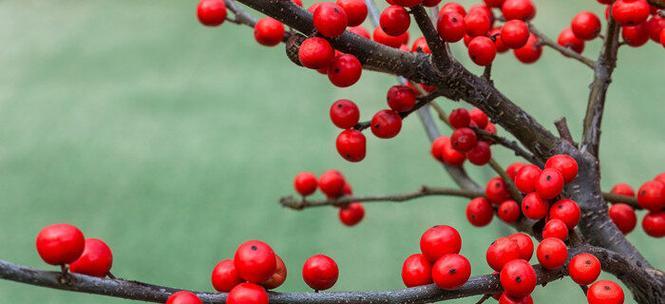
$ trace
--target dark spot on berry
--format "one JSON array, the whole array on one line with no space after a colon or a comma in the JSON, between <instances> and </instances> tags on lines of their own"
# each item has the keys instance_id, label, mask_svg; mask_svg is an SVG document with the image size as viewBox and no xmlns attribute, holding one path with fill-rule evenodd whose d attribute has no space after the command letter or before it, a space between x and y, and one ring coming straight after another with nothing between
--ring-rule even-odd
<instances>
[{"instance_id":1,"label":"dark spot on berry","mask_svg":"<svg viewBox=\"0 0 665 304\"><path fill-rule=\"evenodd\" d=\"M259 249L254 245L252 245L251 248L251 250L255 251Z\"/></svg>"},{"instance_id":2,"label":"dark spot on berry","mask_svg":"<svg viewBox=\"0 0 665 304\"><path fill-rule=\"evenodd\" d=\"M515 280L517 283L521 283L522 280L520 276L517 276L515 279Z\"/></svg>"},{"instance_id":3,"label":"dark spot on berry","mask_svg":"<svg viewBox=\"0 0 665 304\"><path fill-rule=\"evenodd\" d=\"M454 16L451 20L452 22L457 23L458 21L459 20L455 17Z\"/></svg>"},{"instance_id":4,"label":"dark spot on berry","mask_svg":"<svg viewBox=\"0 0 665 304\"><path fill-rule=\"evenodd\" d=\"M380 128L380 124L375 124L374 127L376 128Z\"/></svg>"},{"instance_id":5,"label":"dark spot on berry","mask_svg":"<svg viewBox=\"0 0 665 304\"><path fill-rule=\"evenodd\" d=\"M611 291L611 287L607 285L604 285L603 287L604 289L609 291L610 289Z\"/></svg>"},{"instance_id":6,"label":"dark spot on berry","mask_svg":"<svg viewBox=\"0 0 665 304\"><path fill-rule=\"evenodd\" d=\"M588 258L585 262L585 264L590 265L592 264L591 260L588 260Z\"/></svg>"},{"instance_id":7,"label":"dark spot on berry","mask_svg":"<svg viewBox=\"0 0 665 304\"><path fill-rule=\"evenodd\" d=\"M546 175L546 180L549 181L551 180L551 176L550 175Z\"/></svg>"},{"instance_id":8,"label":"dark spot on berry","mask_svg":"<svg viewBox=\"0 0 665 304\"><path fill-rule=\"evenodd\" d=\"M549 255L546 254L545 257L546 260L549 260Z\"/></svg>"},{"instance_id":9,"label":"dark spot on berry","mask_svg":"<svg viewBox=\"0 0 665 304\"><path fill-rule=\"evenodd\" d=\"M452 268L447 272L450 272L448 273L452 275L456 274L456 269Z\"/></svg>"}]
</instances>

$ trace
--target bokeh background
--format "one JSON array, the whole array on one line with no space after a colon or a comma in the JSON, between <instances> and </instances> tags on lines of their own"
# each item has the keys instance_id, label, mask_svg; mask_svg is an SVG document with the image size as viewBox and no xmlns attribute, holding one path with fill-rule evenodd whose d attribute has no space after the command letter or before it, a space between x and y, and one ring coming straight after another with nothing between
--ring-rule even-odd
<instances>
[{"instance_id":1,"label":"bokeh background","mask_svg":"<svg viewBox=\"0 0 665 304\"><path fill-rule=\"evenodd\" d=\"M228 23L220 28L203 28L194 17L196 1L143 0L139 1L10 0L0 2L0 228L0 259L46 269L34 250L34 237L43 225L65 221L81 227L87 236L104 238L114 250L114 272L116 276L184 288L210 291L209 272L218 260L232 255L236 246L245 239L267 240L285 260L291 274L281 291L306 291L298 272L305 258L320 251L337 259L342 275L334 290L377 290L401 288L400 270L403 259L418 250L419 235L435 223L456 226L465 238L462 253L470 258L475 276L490 271L483 258L486 246L505 230L497 219L485 229L472 228L464 216L465 200L453 198L429 198L402 204L369 204L365 220L354 229L341 226L332 207L296 212L279 207L278 198L292 193L292 178L301 169L320 173L333 167L342 170L359 195L412 191L420 185L454 185L428 154L429 144L417 119L407 119L402 133L392 141L369 137L367 158L360 164L345 163L333 149L337 129L328 121L327 110L334 100L347 97L360 103L363 119L384 106L385 90L394 83L394 78L366 71L360 83L348 89L334 89L325 77L292 65L281 48L258 47L249 28ZM640 49L621 48L619 65L609 94L602 141L603 187L620 181L636 186L665 169L663 110L665 54L663 48L651 42ZM499 57L494 66L495 85L551 129L553 121L565 114L575 135L579 136L591 70L546 48L541 61L529 67L518 63L510 53ZM0 281L0 303L128 303L124 300L70 293ZM534 24L554 38L578 10L585 8L602 15L603 8L594 1L536 1L539 12ZM536 302L584 303L582 292L569 280L561 280L534 292ZM656 266L665 268L664 240L650 239L639 228L628 236ZM483 183L492 175L487 168L468 168ZM507 165L515 156L495 148L496 159ZM595 58L600 42L590 43L584 53ZM464 49L458 45L453 48L461 62L469 63ZM476 299L463 299L453 303L475 303ZM441 101L448 110L458 105Z\"/></svg>"}]
</instances>

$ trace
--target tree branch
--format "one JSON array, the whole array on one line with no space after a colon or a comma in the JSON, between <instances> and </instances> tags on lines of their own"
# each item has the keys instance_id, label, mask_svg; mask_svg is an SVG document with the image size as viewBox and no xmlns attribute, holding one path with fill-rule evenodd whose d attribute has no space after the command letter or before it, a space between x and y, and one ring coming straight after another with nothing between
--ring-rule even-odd
<instances>
[{"instance_id":1,"label":"tree branch","mask_svg":"<svg viewBox=\"0 0 665 304\"><path fill-rule=\"evenodd\" d=\"M595 62L591 59L584 56L572 50L572 49L561 46L556 42L551 39L537 29L533 24L529 24L530 31L539 38L540 43L557 51L566 57L574 59L582 63L591 68L595 68Z\"/></svg>"},{"instance_id":2,"label":"tree branch","mask_svg":"<svg viewBox=\"0 0 665 304\"><path fill-rule=\"evenodd\" d=\"M434 26L430 17L425 9L422 5L417 5L411 9L411 11L417 24L426 40L428 45L432 52L434 64L438 69L445 69L451 60L445 45Z\"/></svg>"},{"instance_id":3,"label":"tree branch","mask_svg":"<svg viewBox=\"0 0 665 304\"><path fill-rule=\"evenodd\" d=\"M412 113L417 111L431 102L442 95L439 91L435 91L431 93L423 96L417 97L417 102L411 110L399 113L400 117L403 119L407 117ZM361 131L370 127L371 125L371 121L363 121L365 122L360 122L354 126L355 129Z\"/></svg>"},{"instance_id":4,"label":"tree branch","mask_svg":"<svg viewBox=\"0 0 665 304\"><path fill-rule=\"evenodd\" d=\"M571 133L567 123L567 119L565 117L561 117L561 118L554 122L555 126L556 127L561 138L567 141L571 144L576 147L577 145L574 140Z\"/></svg>"},{"instance_id":5,"label":"tree branch","mask_svg":"<svg viewBox=\"0 0 665 304\"><path fill-rule=\"evenodd\" d=\"M495 134L492 134L484 130L474 127L473 129L481 138L486 140L490 140L501 145L508 149L513 151L515 155L523 158L531 163L536 165L542 168L544 163L524 149L516 142Z\"/></svg>"}]
</instances>

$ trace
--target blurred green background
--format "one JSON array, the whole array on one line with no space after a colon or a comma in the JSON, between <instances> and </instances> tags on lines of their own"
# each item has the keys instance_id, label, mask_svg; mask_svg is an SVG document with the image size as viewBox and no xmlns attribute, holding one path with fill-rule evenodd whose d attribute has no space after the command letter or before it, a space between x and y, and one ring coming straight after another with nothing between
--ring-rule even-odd
<instances>
[{"instance_id":1,"label":"blurred green background","mask_svg":"<svg viewBox=\"0 0 665 304\"><path fill-rule=\"evenodd\" d=\"M41 268L50 268L39 260L33 245L35 234L48 223L67 222L80 226L87 236L104 238L114 250L115 276L185 288L210 291L209 274L217 260L230 256L242 240L261 239L270 243L285 260L291 275L280 291L306 291L299 274L302 263L309 256L322 251L338 260L342 274L334 290L401 289L400 269L403 258L417 251L419 235L429 226L445 223L459 228L464 238L463 252L472 262L474 275L489 272L483 257L487 245L504 231L498 219L485 229L471 228L464 216L464 199L430 198L403 204L367 204L366 220L352 230L340 224L335 210L327 208L297 212L280 208L278 198L292 193L292 177L303 169L319 174L332 167L342 170L359 195L411 191L422 185L452 185L451 181L428 155L429 144L416 117L408 119L400 136L390 141L369 138L367 159L359 164L346 163L334 151L335 128L326 115L331 101L345 97L359 102L364 119L384 106L385 92L394 78L369 72L351 89L335 89L324 76L294 66L284 55L283 47L269 48L256 46L250 29L229 24L213 29L200 26L194 16L196 1L38 1L16 0L0 2L0 259ZM652 42L640 49L621 48L619 65L609 95L602 142L603 184L607 189L615 182L628 182L635 186L665 169L662 110L665 51ZM537 65L519 65L510 53L499 57L494 66L495 84L552 130L552 121L565 114L575 135L579 134L592 71L547 49ZM70 293L0 281L1 303L127 303L123 300ZM537 0L539 14L534 23L553 38L582 7L602 14L603 8L595 2ZM536 302L584 303L581 291L569 280L561 280L535 292ZM629 236L656 267L665 267L664 240L649 239L639 228ZM484 182L492 175L487 169L468 168L474 176ZM515 159L509 152L494 149L497 158L506 165ZM589 44L585 54L596 57L599 41ZM459 44L453 49L463 63L470 62ZM453 303L475 303L476 299L464 299ZM458 105L443 101L447 110Z\"/></svg>"}]
</instances>

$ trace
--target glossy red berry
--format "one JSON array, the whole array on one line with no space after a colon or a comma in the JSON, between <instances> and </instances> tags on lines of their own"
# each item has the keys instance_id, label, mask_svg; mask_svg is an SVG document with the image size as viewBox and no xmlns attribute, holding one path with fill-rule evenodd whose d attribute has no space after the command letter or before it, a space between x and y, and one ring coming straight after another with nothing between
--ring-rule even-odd
<instances>
[{"instance_id":1,"label":"glossy red berry","mask_svg":"<svg viewBox=\"0 0 665 304\"><path fill-rule=\"evenodd\" d=\"M519 204L513 200L506 200L499 205L497 212L497 216L502 220L507 223L515 223L520 217L521 213Z\"/></svg>"},{"instance_id":2,"label":"glossy red berry","mask_svg":"<svg viewBox=\"0 0 665 304\"><path fill-rule=\"evenodd\" d=\"M414 42L411 49L412 52L419 52L429 54L431 54L431 50L428 45L426 39L423 37L418 37Z\"/></svg>"},{"instance_id":3,"label":"glossy red berry","mask_svg":"<svg viewBox=\"0 0 665 304\"><path fill-rule=\"evenodd\" d=\"M534 246L533 242L530 236L524 233L516 233L507 237L517 243L520 253L520 258L526 261L530 260L533 254Z\"/></svg>"},{"instance_id":4,"label":"glossy red berry","mask_svg":"<svg viewBox=\"0 0 665 304\"><path fill-rule=\"evenodd\" d=\"M446 2L441 8L439 12L439 17L444 14L450 12L455 12L461 15L461 16L465 16L466 15L466 11L462 5L456 2Z\"/></svg>"},{"instance_id":5,"label":"glossy red berry","mask_svg":"<svg viewBox=\"0 0 665 304\"><path fill-rule=\"evenodd\" d=\"M440 0L423 0L422 2L424 6L429 7L433 7L437 5L442 1Z\"/></svg>"},{"instance_id":6,"label":"glossy red berry","mask_svg":"<svg viewBox=\"0 0 665 304\"><path fill-rule=\"evenodd\" d=\"M660 42L663 47L665 47L665 30L661 30L660 37Z\"/></svg>"},{"instance_id":7,"label":"glossy red berry","mask_svg":"<svg viewBox=\"0 0 665 304\"><path fill-rule=\"evenodd\" d=\"M538 42L538 40L536 36L532 34L529 38L526 44L522 48L516 49L513 52L516 58L521 62L526 64L530 64L535 62L539 59L542 54L542 46Z\"/></svg>"},{"instance_id":8,"label":"glossy red berry","mask_svg":"<svg viewBox=\"0 0 665 304\"><path fill-rule=\"evenodd\" d=\"M360 116L359 108L357 106L354 102L346 99L341 99L336 101L331 105L329 113L331 120L336 127L343 129L347 129L351 128L357 124L359 120Z\"/></svg>"},{"instance_id":9,"label":"glossy red berry","mask_svg":"<svg viewBox=\"0 0 665 304\"><path fill-rule=\"evenodd\" d=\"M406 259L403 264L401 274L403 282L406 287L412 287L426 285L433 283L432 278L431 264L424 255L420 254L413 254Z\"/></svg>"},{"instance_id":10,"label":"glossy red berry","mask_svg":"<svg viewBox=\"0 0 665 304\"><path fill-rule=\"evenodd\" d=\"M614 19L620 24L624 26L630 26L637 25L641 23L646 21L650 13L650 7L646 0L617 0L612 4L612 8L611 12Z\"/></svg>"},{"instance_id":11,"label":"glossy red berry","mask_svg":"<svg viewBox=\"0 0 665 304\"><path fill-rule=\"evenodd\" d=\"M575 282L580 285L588 285L592 283L599 277L601 270L601 263L598 258L591 254L587 253L582 253L574 256L571 260L568 266L568 272L571 278Z\"/></svg>"},{"instance_id":12,"label":"glossy red berry","mask_svg":"<svg viewBox=\"0 0 665 304\"><path fill-rule=\"evenodd\" d=\"M489 119L487 115L481 110L477 108L472 108L469 112L472 123L474 123L476 127L482 129L486 128L489 123Z\"/></svg>"},{"instance_id":13,"label":"glossy red berry","mask_svg":"<svg viewBox=\"0 0 665 304\"><path fill-rule=\"evenodd\" d=\"M304 66L311 69L320 69L328 66L332 61L334 59L335 51L327 40L319 37L312 37L304 40L299 48L298 55L300 63Z\"/></svg>"},{"instance_id":14,"label":"glossy red berry","mask_svg":"<svg viewBox=\"0 0 665 304\"><path fill-rule=\"evenodd\" d=\"M338 87L348 87L356 83L360 79L362 72L362 64L354 55L348 54L344 54L334 58L327 70L328 77L332 84Z\"/></svg>"},{"instance_id":15,"label":"glossy red berry","mask_svg":"<svg viewBox=\"0 0 665 304\"><path fill-rule=\"evenodd\" d=\"M521 170L527 164L519 162L515 162L511 164L506 168L506 172L510 179L514 181L520 169Z\"/></svg>"},{"instance_id":16,"label":"glossy red berry","mask_svg":"<svg viewBox=\"0 0 665 304\"><path fill-rule=\"evenodd\" d=\"M388 34L388 35L397 36L406 32L410 25L410 18L409 14L404 7L397 5L391 5L382 12L380 16L380 25L384 32Z\"/></svg>"},{"instance_id":17,"label":"glossy red berry","mask_svg":"<svg viewBox=\"0 0 665 304\"><path fill-rule=\"evenodd\" d=\"M270 17L266 17L259 20L256 24L254 28L254 36L256 41L260 44L266 46L274 46L279 44L283 40L284 36L284 25L280 22Z\"/></svg>"},{"instance_id":18,"label":"glossy red berry","mask_svg":"<svg viewBox=\"0 0 665 304\"><path fill-rule=\"evenodd\" d=\"M494 42L498 53L504 53L510 49L505 45L501 39L501 28L495 27L488 32L487 36L491 38Z\"/></svg>"},{"instance_id":19,"label":"glossy red berry","mask_svg":"<svg viewBox=\"0 0 665 304\"><path fill-rule=\"evenodd\" d=\"M623 39L626 44L632 47L639 47L645 44L649 41L649 30L646 23L642 23L634 26L626 26L622 27L621 35Z\"/></svg>"},{"instance_id":20,"label":"glossy red berry","mask_svg":"<svg viewBox=\"0 0 665 304\"><path fill-rule=\"evenodd\" d=\"M442 154L444 146L449 144L449 138L446 136L440 136L432 142L430 153L433 158L439 161L443 162Z\"/></svg>"},{"instance_id":21,"label":"glossy red berry","mask_svg":"<svg viewBox=\"0 0 665 304\"><path fill-rule=\"evenodd\" d=\"M387 93L387 103L389 107L393 110L397 112L405 112L411 110L415 106L416 102L416 94L413 89L407 86L401 85L395 85L390 88Z\"/></svg>"},{"instance_id":22,"label":"glossy red berry","mask_svg":"<svg viewBox=\"0 0 665 304\"><path fill-rule=\"evenodd\" d=\"M388 139L394 137L399 134L402 126L402 119L400 115L396 111L390 110L381 110L374 115L371 121L371 130L374 135L380 138Z\"/></svg>"},{"instance_id":23,"label":"glossy red berry","mask_svg":"<svg viewBox=\"0 0 665 304\"><path fill-rule=\"evenodd\" d=\"M365 212L363 205L360 203L351 203L339 209L339 216L340 220L344 225L349 226L353 226L357 224L364 218Z\"/></svg>"},{"instance_id":24,"label":"glossy red berry","mask_svg":"<svg viewBox=\"0 0 665 304\"><path fill-rule=\"evenodd\" d=\"M583 40L591 40L596 38L599 34L601 30L601 24L600 20L594 13L587 11L580 11L572 20L571 24L571 28L576 37Z\"/></svg>"},{"instance_id":25,"label":"glossy red berry","mask_svg":"<svg viewBox=\"0 0 665 304\"><path fill-rule=\"evenodd\" d=\"M437 30L440 36L444 41L449 42L455 42L460 41L463 37L464 39L465 31L464 19L463 15L456 11L451 10L441 14L437 22Z\"/></svg>"},{"instance_id":26,"label":"glossy red berry","mask_svg":"<svg viewBox=\"0 0 665 304\"><path fill-rule=\"evenodd\" d=\"M516 186L521 192L526 193L536 192L535 184L541 174L542 170L534 165L528 164L521 167L515 176L514 181Z\"/></svg>"},{"instance_id":27,"label":"glossy red berry","mask_svg":"<svg viewBox=\"0 0 665 304\"><path fill-rule=\"evenodd\" d=\"M285 264L279 255L275 255L276 259L276 268L275 272L271 277L271 278L266 281L262 282L260 285L267 289L273 289L277 288L282 285L285 281L287 276L287 269Z\"/></svg>"},{"instance_id":28,"label":"glossy red berry","mask_svg":"<svg viewBox=\"0 0 665 304\"><path fill-rule=\"evenodd\" d=\"M490 202L496 205L501 203L506 200L510 199L510 194L504 180L500 177L495 177L490 179L486 185L485 191L485 195Z\"/></svg>"},{"instance_id":29,"label":"glossy red berry","mask_svg":"<svg viewBox=\"0 0 665 304\"><path fill-rule=\"evenodd\" d=\"M448 119L449 122L452 127L456 129L461 128L468 127L471 121L471 118L469 113L467 109L461 108L457 108L450 112Z\"/></svg>"},{"instance_id":30,"label":"glossy red berry","mask_svg":"<svg viewBox=\"0 0 665 304\"><path fill-rule=\"evenodd\" d=\"M500 8L505 0L484 0L484 2L487 6L492 7Z\"/></svg>"},{"instance_id":31,"label":"glossy red berry","mask_svg":"<svg viewBox=\"0 0 665 304\"><path fill-rule=\"evenodd\" d=\"M595 283L590 286L587 292L587 299L589 304L624 304L624 294L622 288L617 284L611 281L602 280Z\"/></svg>"},{"instance_id":32,"label":"glossy red berry","mask_svg":"<svg viewBox=\"0 0 665 304\"><path fill-rule=\"evenodd\" d=\"M306 284L315 290L326 290L332 287L337 281L339 273L338 266L332 258L322 254L317 254L307 259L303 266L302 273L303 278Z\"/></svg>"},{"instance_id":33,"label":"glossy red berry","mask_svg":"<svg viewBox=\"0 0 665 304\"><path fill-rule=\"evenodd\" d=\"M634 197L635 196L635 192L633 188L629 185L626 183L619 183L617 184L616 184L612 187L610 192L614 194L626 196L630 197Z\"/></svg>"},{"instance_id":34,"label":"glossy red berry","mask_svg":"<svg viewBox=\"0 0 665 304\"><path fill-rule=\"evenodd\" d=\"M451 144L449 138L444 144L441 151L441 157L444 163L451 166L460 166L465 162L466 158L465 154L460 152L453 148Z\"/></svg>"},{"instance_id":35,"label":"glossy red berry","mask_svg":"<svg viewBox=\"0 0 665 304\"><path fill-rule=\"evenodd\" d=\"M468 48L468 53L473 62L481 66L486 66L492 63L496 56L496 46L493 41L489 38L485 36L477 36L472 39L469 43Z\"/></svg>"},{"instance_id":36,"label":"glossy red berry","mask_svg":"<svg viewBox=\"0 0 665 304\"><path fill-rule=\"evenodd\" d=\"M578 170L578 165L575 159L568 155L564 154L559 154L553 156L548 159L545 165L545 168L550 168L558 170L562 174L565 183L569 183L577 176Z\"/></svg>"},{"instance_id":37,"label":"glossy red berry","mask_svg":"<svg viewBox=\"0 0 665 304\"><path fill-rule=\"evenodd\" d=\"M542 234L542 239L553 237L565 241L568 237L569 230L565 223L561 220L557 219L549 219L546 223L543 229Z\"/></svg>"},{"instance_id":38,"label":"glossy red berry","mask_svg":"<svg viewBox=\"0 0 665 304\"><path fill-rule=\"evenodd\" d=\"M202 302L194 293L187 291L179 291L170 295L168 299L167 300L166 304L202 304Z\"/></svg>"},{"instance_id":39,"label":"glossy red berry","mask_svg":"<svg viewBox=\"0 0 665 304\"><path fill-rule=\"evenodd\" d=\"M303 5L302 0L292 0L292 2L298 6L302 7Z\"/></svg>"},{"instance_id":40,"label":"glossy red berry","mask_svg":"<svg viewBox=\"0 0 665 304\"><path fill-rule=\"evenodd\" d=\"M550 270L555 269L562 267L565 263L567 259L568 251L565 243L560 239L551 237L542 240L538 246L536 250L536 255L540 264L545 268Z\"/></svg>"},{"instance_id":41,"label":"glossy red berry","mask_svg":"<svg viewBox=\"0 0 665 304\"><path fill-rule=\"evenodd\" d=\"M364 0L337 0L336 3L343 9L347 16L348 20L348 26L354 27L359 25L363 23L367 16L368 10Z\"/></svg>"},{"instance_id":42,"label":"glossy red berry","mask_svg":"<svg viewBox=\"0 0 665 304\"><path fill-rule=\"evenodd\" d=\"M502 5L501 10L505 19L507 20L520 19L518 20L528 21L534 18L537 10L531 0L505 0Z\"/></svg>"},{"instance_id":43,"label":"glossy red berry","mask_svg":"<svg viewBox=\"0 0 665 304\"><path fill-rule=\"evenodd\" d=\"M241 283L232 289L229 293L227 297L226 304L269 304L269 299L268 294L262 286L256 284L250 283Z\"/></svg>"},{"instance_id":44,"label":"glossy red berry","mask_svg":"<svg viewBox=\"0 0 665 304\"><path fill-rule=\"evenodd\" d=\"M276 265L276 260L274 251L269 245L261 241L256 240L253 240L242 243L236 250L234 258L234 265L240 277L245 280L255 283L260 283L266 281L275 273Z\"/></svg>"},{"instance_id":45,"label":"glossy red berry","mask_svg":"<svg viewBox=\"0 0 665 304\"><path fill-rule=\"evenodd\" d=\"M75 226L67 224L55 224L44 227L39 233L36 238L36 246L39 256L47 263L53 265L62 265L71 263L77 260L82 254L85 248L85 239L83 233Z\"/></svg>"},{"instance_id":46,"label":"glossy red berry","mask_svg":"<svg viewBox=\"0 0 665 304\"><path fill-rule=\"evenodd\" d=\"M549 206L548 202L541 198L537 193L533 192L528 194L523 198L521 206L522 212L526 217L532 219L536 220L544 218L548 212Z\"/></svg>"},{"instance_id":47,"label":"glossy red berry","mask_svg":"<svg viewBox=\"0 0 665 304\"><path fill-rule=\"evenodd\" d=\"M578 53L582 53L585 47L585 43L584 40L578 38L568 26L562 30L558 37L557 42L560 46L571 49Z\"/></svg>"},{"instance_id":48,"label":"glossy red berry","mask_svg":"<svg viewBox=\"0 0 665 304\"><path fill-rule=\"evenodd\" d=\"M545 168L540 175L536 181L535 185L536 191L541 198L548 199L552 199L559 195L562 191L564 186L564 178L560 171L552 168Z\"/></svg>"},{"instance_id":49,"label":"glossy red berry","mask_svg":"<svg viewBox=\"0 0 665 304\"><path fill-rule=\"evenodd\" d=\"M478 227L482 227L487 225L492 221L494 211L489 201L483 197L478 197L471 200L467 205L466 210L466 214L467 218L471 224Z\"/></svg>"},{"instance_id":50,"label":"glossy red berry","mask_svg":"<svg viewBox=\"0 0 665 304\"><path fill-rule=\"evenodd\" d=\"M373 33L373 39L378 43L389 46L394 48L398 48L403 45L408 43L409 38L409 34L406 32L398 36L393 36L389 35L382 30L381 27L376 27Z\"/></svg>"},{"instance_id":51,"label":"glossy red berry","mask_svg":"<svg viewBox=\"0 0 665 304\"><path fill-rule=\"evenodd\" d=\"M507 237L502 237L493 242L488 248L486 252L486 260L489 266L496 271L501 271L502 268L509 262L516 259L520 259L521 257L520 249L517 243L511 239Z\"/></svg>"},{"instance_id":52,"label":"glossy red berry","mask_svg":"<svg viewBox=\"0 0 665 304\"><path fill-rule=\"evenodd\" d=\"M347 28L348 31L362 37L367 39L371 39L371 37L368 31L363 27L359 25L360 26L351 27Z\"/></svg>"},{"instance_id":53,"label":"glossy red berry","mask_svg":"<svg viewBox=\"0 0 665 304\"><path fill-rule=\"evenodd\" d=\"M530 33L528 26L524 21L515 19L508 21L502 26L500 38L503 44L512 49L516 49L522 47L527 43Z\"/></svg>"},{"instance_id":54,"label":"glossy red berry","mask_svg":"<svg viewBox=\"0 0 665 304\"><path fill-rule=\"evenodd\" d=\"M366 154L366 139L364 134L360 131L353 129L348 129L341 132L338 136L336 140L336 147L339 154L346 160L352 162L360 162L365 158Z\"/></svg>"},{"instance_id":55,"label":"glossy red berry","mask_svg":"<svg viewBox=\"0 0 665 304\"><path fill-rule=\"evenodd\" d=\"M509 296L505 293L502 293L498 301L499 304L532 304L534 303L532 297L529 295L525 297L521 298L514 298Z\"/></svg>"},{"instance_id":56,"label":"glossy red berry","mask_svg":"<svg viewBox=\"0 0 665 304\"><path fill-rule=\"evenodd\" d=\"M460 251L462 243L461 237L459 233L455 228L445 225L439 225L428 229L421 237L420 242L420 249L423 254L430 262L434 262L439 258L447 254L456 254Z\"/></svg>"},{"instance_id":57,"label":"glossy red berry","mask_svg":"<svg viewBox=\"0 0 665 304\"><path fill-rule=\"evenodd\" d=\"M549 214L549 219L558 219L563 221L566 225L569 230L571 230L579 223L581 216L581 211L579 205L575 201L568 199L563 199L556 202L550 207Z\"/></svg>"},{"instance_id":58,"label":"glossy red berry","mask_svg":"<svg viewBox=\"0 0 665 304\"><path fill-rule=\"evenodd\" d=\"M99 277L106 277L112 267L113 259L112 251L108 245L101 240L93 238L89 238L85 240L85 249L79 258L74 262L70 264L70 271L76 273Z\"/></svg>"},{"instance_id":59,"label":"glossy red berry","mask_svg":"<svg viewBox=\"0 0 665 304\"><path fill-rule=\"evenodd\" d=\"M643 218L642 222L642 226L644 230L648 235L653 237L660 238L665 236L665 211L661 212L650 212L646 214Z\"/></svg>"},{"instance_id":60,"label":"glossy red berry","mask_svg":"<svg viewBox=\"0 0 665 304\"><path fill-rule=\"evenodd\" d=\"M348 18L343 8L334 3L326 2L321 2L313 13L313 23L318 33L329 38L333 38L342 34L345 30L348 24Z\"/></svg>"},{"instance_id":61,"label":"glossy red berry","mask_svg":"<svg viewBox=\"0 0 665 304\"><path fill-rule=\"evenodd\" d=\"M537 281L536 273L532 266L526 261L522 259L517 259L509 262L503 267L500 273L500 283L503 288L506 295L516 298L522 298L528 296L535 288Z\"/></svg>"},{"instance_id":62,"label":"glossy red berry","mask_svg":"<svg viewBox=\"0 0 665 304\"><path fill-rule=\"evenodd\" d=\"M477 145L477 141L478 143L477 137L475 133L472 129L468 128L460 128L455 130L452 134L450 139L453 148L461 152L467 152Z\"/></svg>"},{"instance_id":63,"label":"glossy red berry","mask_svg":"<svg viewBox=\"0 0 665 304\"><path fill-rule=\"evenodd\" d=\"M634 209L629 205L621 203L617 203L609 207L609 216L612 221L623 234L627 234L631 232L635 227L637 223L637 217Z\"/></svg>"},{"instance_id":64,"label":"glossy red berry","mask_svg":"<svg viewBox=\"0 0 665 304\"><path fill-rule=\"evenodd\" d=\"M638 203L641 207L651 211L659 211L665 208L665 184L658 181L647 181L639 188L637 196Z\"/></svg>"},{"instance_id":65,"label":"glossy red berry","mask_svg":"<svg viewBox=\"0 0 665 304\"><path fill-rule=\"evenodd\" d=\"M649 32L650 37L653 41L657 43L659 42L660 34L665 27L665 17L661 17L660 15L655 14L647 21L646 25Z\"/></svg>"},{"instance_id":66,"label":"glossy red berry","mask_svg":"<svg viewBox=\"0 0 665 304\"><path fill-rule=\"evenodd\" d=\"M491 22L490 18L488 14L482 11L478 10L474 10L469 12L464 18L464 27L467 34L472 37L480 36L484 36L490 30L491 26Z\"/></svg>"},{"instance_id":67,"label":"glossy red berry","mask_svg":"<svg viewBox=\"0 0 665 304\"><path fill-rule=\"evenodd\" d=\"M482 166L489 163L492 156L490 145L484 141L479 141L476 146L466 153L466 158L473 164L478 166Z\"/></svg>"},{"instance_id":68,"label":"glossy red berry","mask_svg":"<svg viewBox=\"0 0 665 304\"><path fill-rule=\"evenodd\" d=\"M225 20L227 15L227 9L224 0L201 0L197 7L197 15L198 19L203 25L208 26L218 26L222 24Z\"/></svg>"},{"instance_id":69,"label":"glossy red berry","mask_svg":"<svg viewBox=\"0 0 665 304\"><path fill-rule=\"evenodd\" d=\"M324 194L329 197L334 198L340 197L343 193L344 187L346 183L344 176L340 172L336 170L329 170L322 174L319 178L318 183L319 187Z\"/></svg>"},{"instance_id":70,"label":"glossy red berry","mask_svg":"<svg viewBox=\"0 0 665 304\"><path fill-rule=\"evenodd\" d=\"M432 278L434 282L440 289L451 290L458 288L468 281L471 273L471 267L469 261L464 256L457 254L447 254L437 259L437 260L432 267Z\"/></svg>"},{"instance_id":71,"label":"glossy red berry","mask_svg":"<svg viewBox=\"0 0 665 304\"><path fill-rule=\"evenodd\" d=\"M302 172L297 174L294 180L294 188L299 194L303 196L307 196L312 194L316 191L318 184L316 177L313 173L309 172Z\"/></svg>"},{"instance_id":72,"label":"glossy red berry","mask_svg":"<svg viewBox=\"0 0 665 304\"><path fill-rule=\"evenodd\" d=\"M239 276L234 264L233 260L229 259L224 259L217 264L214 268L211 275L211 281L213 286L217 291L222 292L228 292L234 287L239 284L243 282Z\"/></svg>"}]
</instances>

